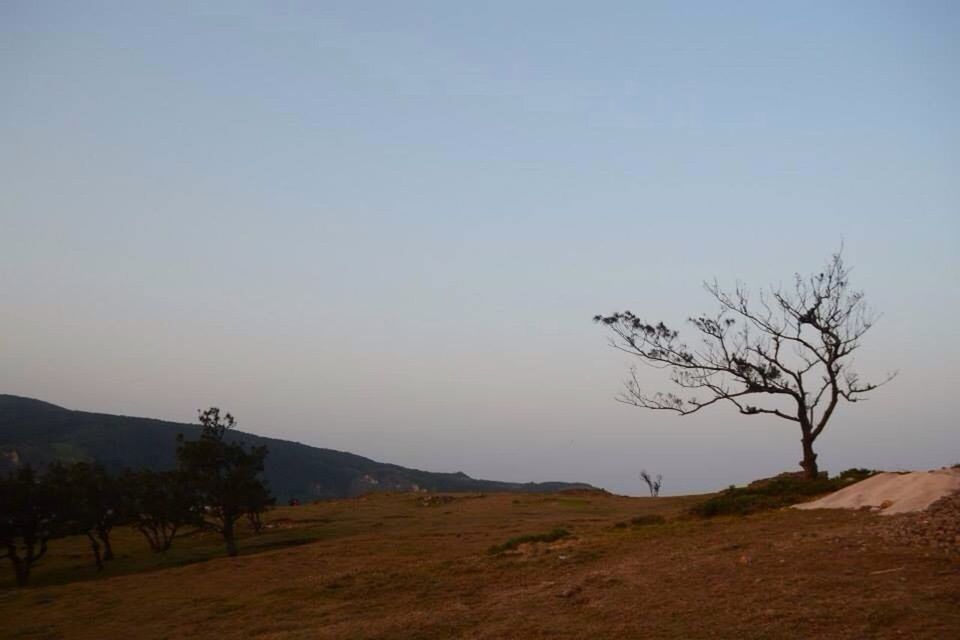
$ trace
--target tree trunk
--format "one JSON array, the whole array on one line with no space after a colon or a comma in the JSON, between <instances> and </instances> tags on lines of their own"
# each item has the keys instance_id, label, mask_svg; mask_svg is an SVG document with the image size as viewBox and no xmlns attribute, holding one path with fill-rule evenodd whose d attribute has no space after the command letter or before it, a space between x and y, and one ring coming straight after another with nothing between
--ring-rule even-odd
<instances>
[{"instance_id":1,"label":"tree trunk","mask_svg":"<svg viewBox=\"0 0 960 640\"><path fill-rule=\"evenodd\" d=\"M114 556L110 539L110 530L101 527L98 531L98 536L103 543L104 551L102 556L104 561L108 561L113 560Z\"/></svg>"},{"instance_id":2,"label":"tree trunk","mask_svg":"<svg viewBox=\"0 0 960 640\"><path fill-rule=\"evenodd\" d=\"M147 540L151 550L155 553L159 553L166 550L162 543L159 535L154 531L146 528L142 528L141 531Z\"/></svg>"},{"instance_id":3,"label":"tree trunk","mask_svg":"<svg viewBox=\"0 0 960 640\"><path fill-rule=\"evenodd\" d=\"M92 532L88 532L87 534L90 541L92 551L94 556L96 566L98 572L103 570L103 566L102 559L100 551L100 545L97 540L95 536Z\"/></svg>"},{"instance_id":4,"label":"tree trunk","mask_svg":"<svg viewBox=\"0 0 960 640\"><path fill-rule=\"evenodd\" d=\"M32 550L29 546L26 551L26 557L22 558L18 555L18 550L16 544L11 543L6 545L7 549L7 556L10 560L15 575L15 579L18 587L27 587L29 575L31 563Z\"/></svg>"},{"instance_id":5,"label":"tree trunk","mask_svg":"<svg viewBox=\"0 0 960 640\"><path fill-rule=\"evenodd\" d=\"M175 534L175 530L171 530L168 535L166 531L164 532L163 543L159 550L159 551L164 553L170 549L172 545L172 541Z\"/></svg>"},{"instance_id":6,"label":"tree trunk","mask_svg":"<svg viewBox=\"0 0 960 640\"><path fill-rule=\"evenodd\" d=\"M808 433L804 433L802 438L803 458L800 462L800 466L804 469L804 478L808 480L813 480L817 478L819 474L817 459L817 455L813 449L813 439Z\"/></svg>"},{"instance_id":7,"label":"tree trunk","mask_svg":"<svg viewBox=\"0 0 960 640\"><path fill-rule=\"evenodd\" d=\"M263 526L262 516L260 512L256 511L252 511L248 513L248 518L252 528L255 534L261 533Z\"/></svg>"},{"instance_id":8,"label":"tree trunk","mask_svg":"<svg viewBox=\"0 0 960 640\"><path fill-rule=\"evenodd\" d=\"M29 571L29 566L25 561L11 555L11 561L13 565L17 584L18 587L26 587L28 583Z\"/></svg>"},{"instance_id":9,"label":"tree trunk","mask_svg":"<svg viewBox=\"0 0 960 640\"><path fill-rule=\"evenodd\" d=\"M234 522L231 518L225 518L223 525L223 535L228 556L234 556L238 555L238 551L235 539Z\"/></svg>"}]
</instances>

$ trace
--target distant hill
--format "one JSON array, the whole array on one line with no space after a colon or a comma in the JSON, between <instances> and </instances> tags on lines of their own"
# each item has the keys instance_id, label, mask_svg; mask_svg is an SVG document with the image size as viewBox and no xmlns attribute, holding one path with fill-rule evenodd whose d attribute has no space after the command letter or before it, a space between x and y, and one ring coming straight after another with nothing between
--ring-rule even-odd
<instances>
[{"instance_id":1,"label":"distant hill","mask_svg":"<svg viewBox=\"0 0 960 640\"><path fill-rule=\"evenodd\" d=\"M30 398L0 394L0 474L25 464L41 467L53 461L97 461L114 470L133 468L169 469L175 466L175 439L179 432L190 438L199 436L199 426L151 419L75 411ZM266 445L269 449L265 473L274 495L282 502L294 497L303 500L353 496L372 491L480 491L545 492L592 487L582 483L551 482L539 483L513 483L474 479L463 473L435 473L378 462L357 455L237 431L234 435L236 440L251 445Z\"/></svg>"}]
</instances>

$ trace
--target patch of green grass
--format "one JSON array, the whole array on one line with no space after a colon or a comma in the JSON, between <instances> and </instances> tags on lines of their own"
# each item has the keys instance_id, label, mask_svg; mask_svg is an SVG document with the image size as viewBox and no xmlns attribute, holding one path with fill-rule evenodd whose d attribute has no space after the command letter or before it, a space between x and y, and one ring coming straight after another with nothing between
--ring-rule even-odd
<instances>
[{"instance_id":1,"label":"patch of green grass","mask_svg":"<svg viewBox=\"0 0 960 640\"><path fill-rule=\"evenodd\" d=\"M866 469L849 469L831 479L824 475L814 480L809 480L789 474L783 474L776 477L755 482L745 487L732 486L718 494L694 505L689 510L690 514L701 517L711 517L721 515L745 515L767 510L782 508L833 492L871 476L876 472Z\"/></svg>"},{"instance_id":2,"label":"patch of green grass","mask_svg":"<svg viewBox=\"0 0 960 640\"><path fill-rule=\"evenodd\" d=\"M496 554L515 549L521 545L527 543L543 542L547 543L568 537L572 534L567 530L562 528L556 528L549 532L540 534L528 534L514 537L499 545L493 545L488 549L488 553L492 554Z\"/></svg>"},{"instance_id":3,"label":"patch of green grass","mask_svg":"<svg viewBox=\"0 0 960 640\"><path fill-rule=\"evenodd\" d=\"M96 571L86 536L73 536L51 540L49 553L34 567L30 577L30 586L41 587L85 580L100 580L115 576L159 570L188 565L226 556L222 537L215 533L201 529L186 531L177 535L170 550L164 553L152 553L140 534L129 527L119 526L114 529L111 537L116 555L115 559L105 563L103 571ZM240 523L238 544L241 556L254 554L352 535L360 528L356 522L335 522L327 518L303 518L296 520L271 513L267 518L268 527L255 536L244 523ZM14 587L12 573L5 563L0 568L0 594L6 589ZM291 510L285 510L284 515L289 516Z\"/></svg>"},{"instance_id":4,"label":"patch of green grass","mask_svg":"<svg viewBox=\"0 0 960 640\"><path fill-rule=\"evenodd\" d=\"M644 514L633 518L629 521L624 521L618 522L613 526L616 528L626 528L629 526L642 526L661 525L666 523L666 519L662 515L656 514Z\"/></svg>"}]
</instances>

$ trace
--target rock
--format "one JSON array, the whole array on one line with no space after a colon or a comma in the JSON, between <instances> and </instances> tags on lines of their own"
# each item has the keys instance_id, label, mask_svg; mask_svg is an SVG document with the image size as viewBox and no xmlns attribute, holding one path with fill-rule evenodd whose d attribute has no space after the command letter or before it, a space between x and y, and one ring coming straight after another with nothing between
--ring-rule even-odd
<instances>
[{"instance_id":1,"label":"rock","mask_svg":"<svg viewBox=\"0 0 960 640\"><path fill-rule=\"evenodd\" d=\"M960 553L960 491L940 499L932 504L925 512L897 515L882 523L879 533L887 542L939 548L953 554Z\"/></svg>"}]
</instances>

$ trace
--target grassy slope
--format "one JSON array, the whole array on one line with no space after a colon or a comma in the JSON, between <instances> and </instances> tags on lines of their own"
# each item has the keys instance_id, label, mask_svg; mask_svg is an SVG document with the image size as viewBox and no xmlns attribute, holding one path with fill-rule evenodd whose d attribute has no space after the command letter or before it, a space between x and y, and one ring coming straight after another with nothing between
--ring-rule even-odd
<instances>
[{"instance_id":1,"label":"grassy slope","mask_svg":"<svg viewBox=\"0 0 960 640\"><path fill-rule=\"evenodd\" d=\"M885 546L870 532L879 517L840 511L802 512L788 510L732 519L678 520L674 518L693 498L643 499L596 495L494 495L423 504L421 495L378 495L273 511L269 533L243 539L241 558L223 558L215 539L205 535L190 536L165 561L148 553L143 543L128 533L117 537L118 560L100 577L91 570L82 539L57 543L29 590L0 589L1 636L20 638L146 638L213 637L265 638L570 638L593 637L720 638L946 638L960 626L960 564L928 550ZM544 533L560 526L575 537L492 556L487 549L518 535ZM614 524L642 514L665 514L667 524L616 528ZM215 555L212 559L183 566L163 567Z\"/></svg>"}]
</instances>

